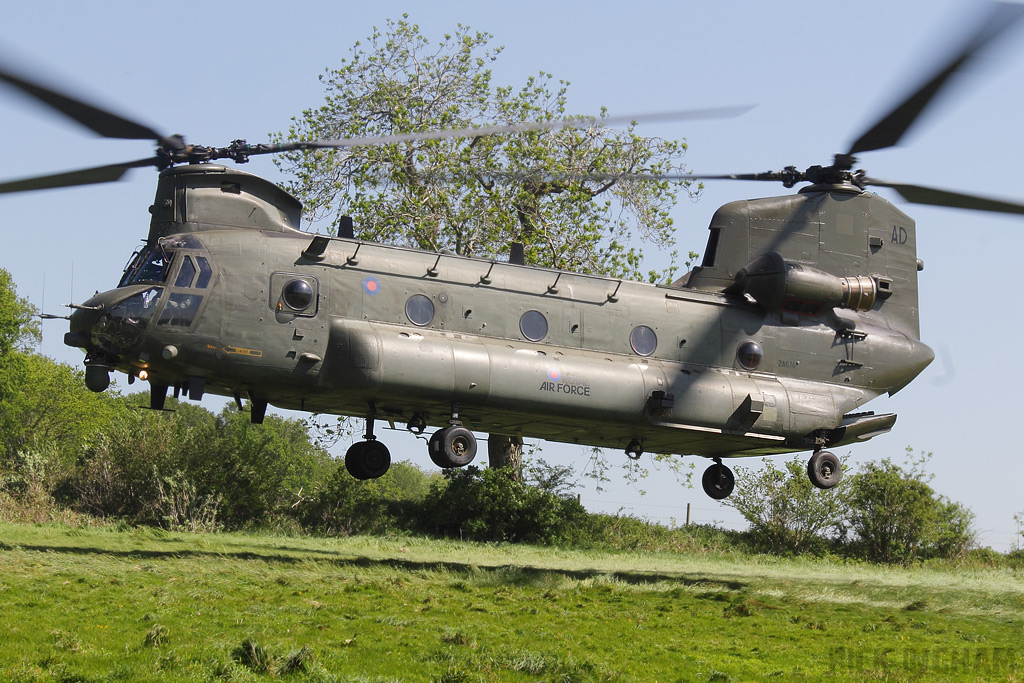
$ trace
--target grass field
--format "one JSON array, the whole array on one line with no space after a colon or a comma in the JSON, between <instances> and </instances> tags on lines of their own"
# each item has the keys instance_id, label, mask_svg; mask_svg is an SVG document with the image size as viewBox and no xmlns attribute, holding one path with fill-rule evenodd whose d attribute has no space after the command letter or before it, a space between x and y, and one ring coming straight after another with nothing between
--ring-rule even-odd
<instances>
[{"instance_id":1,"label":"grass field","mask_svg":"<svg viewBox=\"0 0 1024 683\"><path fill-rule=\"evenodd\" d=\"M1024 679L1024 657L1017 650L1024 637L1024 575L1009 569L900 568L732 555L592 552L395 538L323 539L242 534L178 534L151 530L79 529L56 526L0 525L0 679L16 681L254 680L375 681L723 681L792 680L987 681Z\"/></svg>"}]
</instances>

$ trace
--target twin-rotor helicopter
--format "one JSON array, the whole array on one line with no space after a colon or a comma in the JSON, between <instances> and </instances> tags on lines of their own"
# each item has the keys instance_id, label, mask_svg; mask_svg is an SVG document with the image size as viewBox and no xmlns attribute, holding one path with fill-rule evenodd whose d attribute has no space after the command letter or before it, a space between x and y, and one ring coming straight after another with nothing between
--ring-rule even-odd
<instances>
[{"instance_id":1,"label":"twin-rotor helicopter","mask_svg":"<svg viewBox=\"0 0 1024 683\"><path fill-rule=\"evenodd\" d=\"M1024 15L1024 5L996 5L958 53L826 166L750 174L686 177L810 183L795 194L728 203L713 215L702 263L674 284L656 285L530 266L513 244L508 261L473 258L357 240L350 226L335 237L300 231L301 204L276 184L216 162L284 151L399 143L429 137L501 135L580 122L526 124L359 139L250 145L240 139L222 148L192 145L1 67L0 79L107 138L156 140L154 157L0 184L1 193L115 181L131 169L152 166L160 171L147 239L113 288L73 307L65 343L85 351L85 381L92 391L105 391L114 370L149 382L151 408L162 410L169 392L196 400L209 393L250 400L251 422L262 423L267 407L363 417L367 432L346 453L346 469L361 480L382 476L390 467L391 454L373 432L376 421L403 424L417 435L432 427L428 455L441 468L466 466L477 455L476 431L619 449L636 458L644 452L705 456L713 461L702 477L704 492L718 500L731 494L735 481L723 458L811 451L807 472L814 486L831 489L841 478L840 460L828 449L863 441L891 430L897 415L865 411L868 401L904 388L933 360L933 351L920 340L915 221L867 187L890 187L910 202L1020 214L1024 205L873 178L854 168L855 155L895 145L950 77Z\"/></svg>"}]
</instances>

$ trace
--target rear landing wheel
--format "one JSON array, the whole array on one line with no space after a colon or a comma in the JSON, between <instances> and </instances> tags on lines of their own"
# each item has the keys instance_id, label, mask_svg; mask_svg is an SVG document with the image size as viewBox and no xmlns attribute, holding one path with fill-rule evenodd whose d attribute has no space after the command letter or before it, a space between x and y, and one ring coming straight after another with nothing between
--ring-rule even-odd
<instances>
[{"instance_id":1,"label":"rear landing wheel","mask_svg":"<svg viewBox=\"0 0 1024 683\"><path fill-rule=\"evenodd\" d=\"M715 463L707 468L702 477L702 483L705 493L712 498L717 500L721 500L727 497L732 493L735 483L734 473L726 466L720 463Z\"/></svg>"},{"instance_id":2,"label":"rear landing wheel","mask_svg":"<svg viewBox=\"0 0 1024 683\"><path fill-rule=\"evenodd\" d=\"M829 489L837 485L842 477L841 463L835 455L828 451L818 451L813 454L808 462L807 468L809 479L814 486L820 489Z\"/></svg>"},{"instance_id":3,"label":"rear landing wheel","mask_svg":"<svg viewBox=\"0 0 1024 683\"><path fill-rule=\"evenodd\" d=\"M434 433L428 442L428 449L431 460L439 467L444 468L462 467L469 464L474 459L477 449L477 441L472 432L464 427L451 426Z\"/></svg>"}]
</instances>

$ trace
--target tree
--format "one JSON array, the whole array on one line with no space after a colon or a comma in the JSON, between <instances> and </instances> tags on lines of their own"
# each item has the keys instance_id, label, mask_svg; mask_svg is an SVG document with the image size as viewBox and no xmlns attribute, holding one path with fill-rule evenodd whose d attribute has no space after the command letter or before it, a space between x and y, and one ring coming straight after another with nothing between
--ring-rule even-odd
<instances>
[{"instance_id":1,"label":"tree","mask_svg":"<svg viewBox=\"0 0 1024 683\"><path fill-rule=\"evenodd\" d=\"M0 267L0 357L4 357L14 351L28 352L42 339L38 323L34 319L37 310L25 299L17 295L15 284L7 271Z\"/></svg>"},{"instance_id":2,"label":"tree","mask_svg":"<svg viewBox=\"0 0 1024 683\"><path fill-rule=\"evenodd\" d=\"M34 320L35 308L26 300L18 296L12 278L6 270L0 268L0 441L1 455L11 457L24 430L19 418L27 403L23 392L29 373L27 354L40 340L39 323Z\"/></svg>"},{"instance_id":3,"label":"tree","mask_svg":"<svg viewBox=\"0 0 1024 683\"><path fill-rule=\"evenodd\" d=\"M63 466L72 463L82 450L103 428L111 423L126 408L120 401L110 400L118 395L116 391L99 394L88 390L84 381L84 371L38 354L25 354L25 382L21 390L24 400L19 415L20 433L12 435L9 446L16 449L31 445L49 444L55 448Z\"/></svg>"},{"instance_id":4,"label":"tree","mask_svg":"<svg viewBox=\"0 0 1024 683\"><path fill-rule=\"evenodd\" d=\"M1020 545L1022 537L1024 538L1024 517L1024 511L1014 514L1013 518L1016 524L1016 531L1019 538L1015 538L1014 542L1012 546L1013 551L1019 551L1021 547Z\"/></svg>"},{"instance_id":5,"label":"tree","mask_svg":"<svg viewBox=\"0 0 1024 683\"><path fill-rule=\"evenodd\" d=\"M315 219L326 219L335 231L343 214L354 217L360 238L491 258L506 252L509 242L522 242L530 264L636 278L666 279L675 267L656 273L641 274L642 251L624 245L634 234L662 249L672 244L672 221L668 214L678 191L690 191L689 181L634 180L625 176L640 173L681 174L685 143L638 136L631 125L620 131L603 126L599 118L589 126L503 135L421 140L340 150L283 154L275 161L295 179L288 186ZM503 49L487 47L491 36L460 25L433 47L406 18L374 30L365 48L358 42L339 68L327 70L321 77L327 92L323 106L306 110L278 140L361 138L567 118L567 82L554 83L550 73L532 77L520 88L492 85L490 67Z\"/></svg>"},{"instance_id":6,"label":"tree","mask_svg":"<svg viewBox=\"0 0 1024 683\"><path fill-rule=\"evenodd\" d=\"M686 143L638 136L633 125L614 131L598 119L586 126L512 134L416 140L393 144L280 155L274 161L295 179L287 185L314 220L327 220L328 230L335 233L343 216L353 216L359 238L490 258L506 253L511 242L522 243L527 263L612 276L667 282L676 271L675 261L660 271L642 272L643 250L625 245L635 235L666 252L674 242L669 212L680 190L696 195L689 181L635 180L635 174L682 174ZM406 17L374 31L365 47L358 42L339 68L326 70L320 77L327 90L324 105L304 111L278 140L361 138L468 128L474 126L567 119L568 83L544 73L528 78L523 87L494 86L489 68L503 49L487 47L491 36L461 25L433 46ZM487 443L491 466L507 466L522 477L522 442L517 436L492 434Z\"/></svg>"},{"instance_id":7,"label":"tree","mask_svg":"<svg viewBox=\"0 0 1024 683\"><path fill-rule=\"evenodd\" d=\"M506 468L511 472L513 477L519 481L523 481L523 442L522 437L515 435L507 435L491 434L487 441L488 462L490 467L499 468Z\"/></svg>"},{"instance_id":8,"label":"tree","mask_svg":"<svg viewBox=\"0 0 1024 683\"><path fill-rule=\"evenodd\" d=\"M765 466L760 471L740 466L736 471L736 487L734 493L722 502L741 513L750 525L750 530L756 545L771 552L804 552L816 549L831 531L835 535L839 535L846 512L845 500L848 495L848 480L843 480L834 489L818 490L811 484L806 474L806 463L798 457L786 462L784 469L777 468L772 460L764 459Z\"/></svg>"}]
</instances>

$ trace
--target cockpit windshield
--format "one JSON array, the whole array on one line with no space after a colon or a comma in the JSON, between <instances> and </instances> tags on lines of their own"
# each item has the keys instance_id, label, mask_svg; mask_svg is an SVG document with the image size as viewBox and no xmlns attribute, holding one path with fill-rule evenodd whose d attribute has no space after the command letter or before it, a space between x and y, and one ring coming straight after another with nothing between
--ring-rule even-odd
<instances>
[{"instance_id":1,"label":"cockpit windshield","mask_svg":"<svg viewBox=\"0 0 1024 683\"><path fill-rule=\"evenodd\" d=\"M148 283L163 283L166 279L173 259L174 253L159 247L155 248L146 247L136 254L125 269L123 276L118 286L123 287L129 285Z\"/></svg>"}]
</instances>

